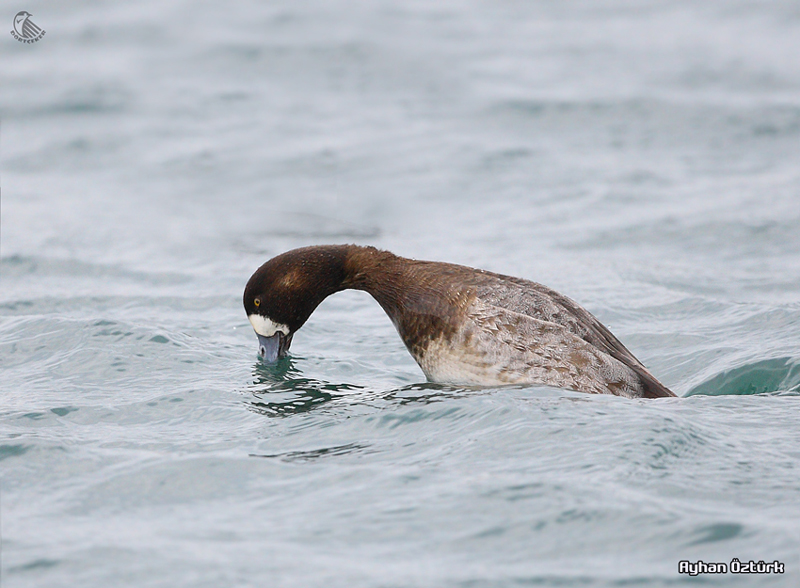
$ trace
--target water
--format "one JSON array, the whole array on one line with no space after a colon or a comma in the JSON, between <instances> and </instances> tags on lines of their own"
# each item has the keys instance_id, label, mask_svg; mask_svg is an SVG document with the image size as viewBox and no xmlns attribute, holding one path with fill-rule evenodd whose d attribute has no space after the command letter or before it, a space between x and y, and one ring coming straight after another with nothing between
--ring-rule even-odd
<instances>
[{"instance_id":1,"label":"water","mask_svg":"<svg viewBox=\"0 0 800 588\"><path fill-rule=\"evenodd\" d=\"M670 586L678 584L797 586L800 576L800 231L800 10L794 1L619 2L154 3L3 3L2 23L25 8L47 36L27 46L7 35L0 43L0 180L2 184L2 256L0 268L0 501L3 586L349 586ZM344 292L326 300L294 339L292 358L271 369L258 363L256 339L240 305L246 279L265 259L295 246L341 242L371 244L411 257L456 262L537 280L568 294L591 310L681 398L642 402L541 388L459 389L428 384L379 307L364 293ZM729 562L734 558L785 562L785 575L678 575L679 560Z\"/></svg>"}]
</instances>

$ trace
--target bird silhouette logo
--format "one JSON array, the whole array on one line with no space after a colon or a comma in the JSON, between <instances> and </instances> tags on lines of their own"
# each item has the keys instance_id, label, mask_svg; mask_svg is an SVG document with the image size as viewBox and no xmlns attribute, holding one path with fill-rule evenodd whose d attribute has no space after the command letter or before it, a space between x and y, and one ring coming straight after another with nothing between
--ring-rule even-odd
<instances>
[{"instance_id":1,"label":"bird silhouette logo","mask_svg":"<svg viewBox=\"0 0 800 588\"><path fill-rule=\"evenodd\" d=\"M11 32L12 36L17 40L24 43L32 43L38 41L45 35L45 31L30 19L32 15L26 11L20 11L15 16L13 22L13 29Z\"/></svg>"}]
</instances>

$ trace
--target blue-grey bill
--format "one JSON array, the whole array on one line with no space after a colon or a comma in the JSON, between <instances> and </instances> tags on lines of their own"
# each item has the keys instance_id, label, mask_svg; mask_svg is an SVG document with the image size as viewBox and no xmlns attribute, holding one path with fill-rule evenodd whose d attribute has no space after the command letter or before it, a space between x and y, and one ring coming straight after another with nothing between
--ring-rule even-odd
<instances>
[{"instance_id":1,"label":"blue-grey bill","mask_svg":"<svg viewBox=\"0 0 800 588\"><path fill-rule=\"evenodd\" d=\"M281 337L284 335L280 332L276 332L273 336L267 337L257 334L259 345L259 356L266 362L272 363L277 361L281 347Z\"/></svg>"}]
</instances>

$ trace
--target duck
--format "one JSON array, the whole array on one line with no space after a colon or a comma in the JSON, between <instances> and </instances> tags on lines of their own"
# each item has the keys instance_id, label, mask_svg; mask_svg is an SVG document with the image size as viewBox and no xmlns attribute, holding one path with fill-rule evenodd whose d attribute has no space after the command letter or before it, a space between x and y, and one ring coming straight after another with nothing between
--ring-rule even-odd
<instances>
[{"instance_id":1,"label":"duck","mask_svg":"<svg viewBox=\"0 0 800 588\"><path fill-rule=\"evenodd\" d=\"M265 262L248 280L243 295L244 309L259 341L259 355L265 362L275 362L288 354L293 335L304 325L318 305L330 295L351 288L369 293L388 315L406 347L430 382L460 386L491 387L513 385L539 385L595 394L610 394L630 398L675 397L674 393L664 386L599 320L573 300L541 284L532 281L450 263L408 259L374 247L348 244L308 246L288 251Z\"/></svg>"}]
</instances>

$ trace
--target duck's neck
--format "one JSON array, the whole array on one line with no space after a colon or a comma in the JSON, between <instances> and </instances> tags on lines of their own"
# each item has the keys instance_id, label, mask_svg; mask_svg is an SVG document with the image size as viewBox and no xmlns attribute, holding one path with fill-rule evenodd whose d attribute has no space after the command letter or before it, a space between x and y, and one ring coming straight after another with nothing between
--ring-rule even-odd
<instances>
[{"instance_id":1,"label":"duck's neck","mask_svg":"<svg viewBox=\"0 0 800 588\"><path fill-rule=\"evenodd\" d=\"M348 245L345 256L343 260L344 278L342 285L344 289L354 289L366 291L370 293L374 290L380 288L380 284L385 278L385 274L394 272L395 261L400 259L390 252L379 250L373 247L367 247L352 245Z\"/></svg>"},{"instance_id":2,"label":"duck's neck","mask_svg":"<svg viewBox=\"0 0 800 588\"><path fill-rule=\"evenodd\" d=\"M389 252L370 247L351 245L314 246L293 250L276 259L285 258L281 281L285 284L303 289L308 299L314 299L314 307L330 295L341 290L350 289L362 290L372 294L383 306L384 291L396 289L394 285L400 278L401 270L396 262L402 259Z\"/></svg>"},{"instance_id":3,"label":"duck's neck","mask_svg":"<svg viewBox=\"0 0 800 588\"><path fill-rule=\"evenodd\" d=\"M447 286L430 273L430 263L398 257L391 253L368 247L354 247L348 251L345 273L347 277L342 289L348 288L366 291L377 301L390 318L413 357L419 362L434 337L451 337L457 322L455 315L456 308L448 298Z\"/></svg>"},{"instance_id":4,"label":"duck's neck","mask_svg":"<svg viewBox=\"0 0 800 588\"><path fill-rule=\"evenodd\" d=\"M402 265L398 262L404 260L388 251L379 250L373 247L366 247L349 245L344 261L344 278L341 289L355 289L367 292L379 303L394 322L407 286Z\"/></svg>"}]
</instances>

